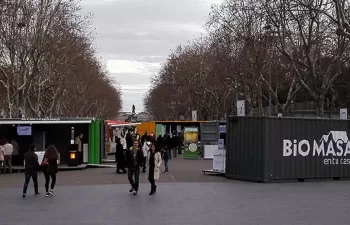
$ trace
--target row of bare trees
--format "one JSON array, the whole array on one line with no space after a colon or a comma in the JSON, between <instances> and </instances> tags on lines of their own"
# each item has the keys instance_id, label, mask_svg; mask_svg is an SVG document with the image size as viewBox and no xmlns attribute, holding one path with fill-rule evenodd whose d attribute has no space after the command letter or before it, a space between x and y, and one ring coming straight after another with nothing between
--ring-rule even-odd
<instances>
[{"instance_id":1,"label":"row of bare trees","mask_svg":"<svg viewBox=\"0 0 350 225\"><path fill-rule=\"evenodd\" d=\"M79 3L74 0L1 0L0 5L0 110L2 117L10 118L17 117L21 114L27 117L83 117L87 116L103 118L116 116L120 108L121 102L119 90L108 77L106 70L99 61L92 46L92 39L89 26L90 16L82 18Z\"/></svg>"},{"instance_id":2,"label":"row of bare trees","mask_svg":"<svg viewBox=\"0 0 350 225\"><path fill-rule=\"evenodd\" d=\"M170 55L152 82L152 87L144 99L145 108L158 119L178 119L181 115L190 118L192 110L197 110L199 119L223 119L226 115L236 113L236 100L245 100L247 113L253 115L266 115L268 106L272 105L273 113L286 113L290 111L292 105L301 102L312 102L318 116L323 118L325 110L335 110L341 107L349 107L350 101L350 53L349 49L350 29L350 9L348 0L226 0L222 4L213 6L207 25L208 34L185 45L178 46Z\"/></svg>"}]
</instances>

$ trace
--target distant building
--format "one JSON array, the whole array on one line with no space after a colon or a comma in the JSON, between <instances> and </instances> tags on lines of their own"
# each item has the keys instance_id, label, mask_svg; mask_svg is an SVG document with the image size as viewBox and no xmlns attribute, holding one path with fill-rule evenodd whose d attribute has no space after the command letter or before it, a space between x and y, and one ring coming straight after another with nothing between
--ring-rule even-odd
<instances>
[{"instance_id":1,"label":"distant building","mask_svg":"<svg viewBox=\"0 0 350 225\"><path fill-rule=\"evenodd\" d=\"M152 121L153 119L153 118L149 113L143 112L141 112L137 114L137 118L141 121L143 122L144 121Z\"/></svg>"}]
</instances>

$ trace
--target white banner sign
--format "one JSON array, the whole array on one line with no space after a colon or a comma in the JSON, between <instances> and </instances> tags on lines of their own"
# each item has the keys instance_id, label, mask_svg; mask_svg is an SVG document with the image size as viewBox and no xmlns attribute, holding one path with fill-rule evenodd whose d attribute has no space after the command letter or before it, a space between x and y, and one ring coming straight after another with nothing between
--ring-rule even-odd
<instances>
[{"instance_id":1,"label":"white banner sign","mask_svg":"<svg viewBox=\"0 0 350 225\"><path fill-rule=\"evenodd\" d=\"M238 100L237 103L237 116L245 116L245 101L243 100Z\"/></svg>"},{"instance_id":2,"label":"white banner sign","mask_svg":"<svg viewBox=\"0 0 350 225\"><path fill-rule=\"evenodd\" d=\"M198 111L194 110L192 112L192 121L197 121L197 112Z\"/></svg>"},{"instance_id":3,"label":"white banner sign","mask_svg":"<svg viewBox=\"0 0 350 225\"><path fill-rule=\"evenodd\" d=\"M341 108L340 111L340 118L341 120L345 120L349 117L348 116L347 108Z\"/></svg>"}]
</instances>

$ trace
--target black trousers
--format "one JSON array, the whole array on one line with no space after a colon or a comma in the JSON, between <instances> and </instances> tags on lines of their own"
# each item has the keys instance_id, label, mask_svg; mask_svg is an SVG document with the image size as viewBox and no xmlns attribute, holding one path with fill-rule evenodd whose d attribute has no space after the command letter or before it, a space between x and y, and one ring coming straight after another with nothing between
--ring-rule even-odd
<instances>
[{"instance_id":1,"label":"black trousers","mask_svg":"<svg viewBox=\"0 0 350 225\"><path fill-rule=\"evenodd\" d=\"M56 173L50 173L46 172L44 173L45 177L45 189L47 193L49 190L50 177L51 177L51 181L52 179L50 189L52 189L53 190L55 186L56 182Z\"/></svg>"},{"instance_id":2,"label":"black trousers","mask_svg":"<svg viewBox=\"0 0 350 225\"><path fill-rule=\"evenodd\" d=\"M83 151L79 151L81 152L77 151L77 157L78 155L77 162L78 160L78 165L82 165L83 163Z\"/></svg>"},{"instance_id":3,"label":"black trousers","mask_svg":"<svg viewBox=\"0 0 350 225\"><path fill-rule=\"evenodd\" d=\"M148 179L151 185L151 188L152 190L155 189L156 185L155 183L154 174L152 173L150 174Z\"/></svg>"},{"instance_id":4,"label":"black trousers","mask_svg":"<svg viewBox=\"0 0 350 225\"><path fill-rule=\"evenodd\" d=\"M38 193L38 187L37 172L35 171L26 171L25 174L25 182L23 188L23 194L26 194L28 186L29 183L31 178L32 178L34 185L35 194L36 193Z\"/></svg>"},{"instance_id":5,"label":"black trousers","mask_svg":"<svg viewBox=\"0 0 350 225\"><path fill-rule=\"evenodd\" d=\"M138 168L134 169L136 168L128 168L128 172L127 173L129 182L132 187L135 191L138 191L139 187L139 179L140 169Z\"/></svg>"},{"instance_id":6,"label":"black trousers","mask_svg":"<svg viewBox=\"0 0 350 225\"><path fill-rule=\"evenodd\" d=\"M125 162L121 160L122 161L117 161L117 167L116 172L119 173L120 173L120 171L121 169L123 173L126 173L125 164Z\"/></svg>"},{"instance_id":7,"label":"black trousers","mask_svg":"<svg viewBox=\"0 0 350 225\"><path fill-rule=\"evenodd\" d=\"M146 162L147 158L148 157L144 156L142 167L142 172L145 172L146 170Z\"/></svg>"}]
</instances>

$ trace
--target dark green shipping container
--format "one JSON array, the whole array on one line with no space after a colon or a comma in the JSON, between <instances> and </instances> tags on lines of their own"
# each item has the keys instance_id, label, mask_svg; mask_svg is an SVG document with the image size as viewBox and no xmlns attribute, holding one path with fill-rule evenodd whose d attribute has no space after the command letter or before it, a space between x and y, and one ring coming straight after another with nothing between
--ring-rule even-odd
<instances>
[{"instance_id":1,"label":"dark green shipping container","mask_svg":"<svg viewBox=\"0 0 350 225\"><path fill-rule=\"evenodd\" d=\"M269 117L243 117L229 116L227 119L227 125L226 176L229 178L262 182L304 179L346 178L350 178L350 120L289 118Z\"/></svg>"}]
</instances>

